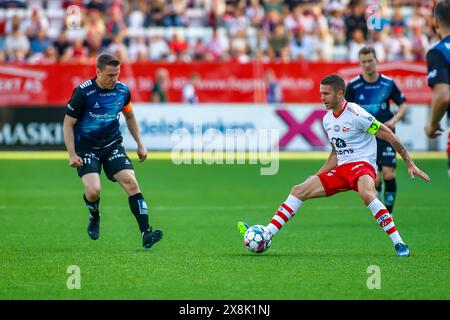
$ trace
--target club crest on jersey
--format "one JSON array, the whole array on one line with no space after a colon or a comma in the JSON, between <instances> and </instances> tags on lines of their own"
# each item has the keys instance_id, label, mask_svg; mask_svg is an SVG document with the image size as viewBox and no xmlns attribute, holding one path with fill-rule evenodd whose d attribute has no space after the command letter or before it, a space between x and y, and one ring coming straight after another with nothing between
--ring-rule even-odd
<instances>
[{"instance_id":1,"label":"club crest on jersey","mask_svg":"<svg viewBox=\"0 0 450 320\"><path fill-rule=\"evenodd\" d=\"M123 103L119 100L117 103L119 106Z\"/></svg>"},{"instance_id":2,"label":"club crest on jersey","mask_svg":"<svg viewBox=\"0 0 450 320\"><path fill-rule=\"evenodd\" d=\"M340 130L340 126L339 125L335 125L334 127L334 131L337 132L341 131Z\"/></svg>"}]
</instances>

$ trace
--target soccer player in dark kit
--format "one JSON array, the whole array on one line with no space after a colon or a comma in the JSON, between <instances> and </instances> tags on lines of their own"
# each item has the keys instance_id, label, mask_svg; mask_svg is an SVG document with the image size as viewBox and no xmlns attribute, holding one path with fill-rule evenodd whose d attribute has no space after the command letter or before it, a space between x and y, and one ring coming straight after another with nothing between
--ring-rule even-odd
<instances>
[{"instance_id":1,"label":"soccer player in dark kit","mask_svg":"<svg viewBox=\"0 0 450 320\"><path fill-rule=\"evenodd\" d=\"M120 70L120 61L112 55L106 53L101 55L97 58L96 69L96 77L84 82L74 89L72 96L67 105L67 109L63 127L65 144L70 158L70 167L76 167L84 187L84 193L83 197L90 214L89 223L87 231L91 239L98 240L100 231L100 216L99 207L101 187L100 175L102 167L108 179L114 182L117 181L129 196L129 206L138 223L145 248L149 248L162 238L162 230L154 230L149 226L148 215L148 208L140 189L135 174L132 162L126 153L122 144L123 139L119 129L120 112L125 118L127 127L137 144L137 153L140 162L147 159L147 151L142 139L132 108L130 92L126 85L118 81Z\"/></svg>"},{"instance_id":2,"label":"soccer player in dark kit","mask_svg":"<svg viewBox=\"0 0 450 320\"><path fill-rule=\"evenodd\" d=\"M447 111L447 119L449 127L447 147L448 163L448 175L450 179L450 0L441 0L436 3L434 10L434 25L441 41L427 51L428 79L428 84L433 90L433 98L431 108L432 109L430 119L425 129L427 136L434 139L442 133L442 129L439 122Z\"/></svg>"},{"instance_id":3,"label":"soccer player in dark kit","mask_svg":"<svg viewBox=\"0 0 450 320\"><path fill-rule=\"evenodd\" d=\"M363 47L359 52L359 60L363 73L350 81L347 87L345 97L347 101L356 103L362 107L390 129L395 132L395 125L404 115L406 111L406 99L392 79L377 72L376 68L377 64L377 60L375 51L373 47ZM381 200L382 183L381 178L382 175L384 182L384 202L387 209L392 216L397 190L396 175L395 171L396 167L396 152L392 145L388 142L381 139L377 139L377 165L379 169L379 174L377 175L376 186L378 196ZM394 115L389 102L391 99L398 107L398 112Z\"/></svg>"}]
</instances>

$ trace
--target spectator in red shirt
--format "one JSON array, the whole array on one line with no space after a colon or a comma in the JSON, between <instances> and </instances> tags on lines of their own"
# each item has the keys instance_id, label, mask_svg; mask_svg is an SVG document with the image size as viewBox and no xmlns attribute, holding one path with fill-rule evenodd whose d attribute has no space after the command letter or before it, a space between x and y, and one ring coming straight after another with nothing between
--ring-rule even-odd
<instances>
[{"instance_id":1,"label":"spectator in red shirt","mask_svg":"<svg viewBox=\"0 0 450 320\"><path fill-rule=\"evenodd\" d=\"M188 52L189 48L188 42L184 39L183 34L180 32L175 32L173 35L172 39L169 43L169 47L172 56L171 59L177 61L186 62L190 60Z\"/></svg>"}]
</instances>

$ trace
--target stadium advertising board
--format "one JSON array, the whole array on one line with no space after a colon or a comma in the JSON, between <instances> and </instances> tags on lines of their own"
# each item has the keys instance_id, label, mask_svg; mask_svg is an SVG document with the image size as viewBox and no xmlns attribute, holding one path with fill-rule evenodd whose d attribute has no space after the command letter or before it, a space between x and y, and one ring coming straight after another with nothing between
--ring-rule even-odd
<instances>
[{"instance_id":1,"label":"stadium advertising board","mask_svg":"<svg viewBox=\"0 0 450 320\"><path fill-rule=\"evenodd\" d=\"M205 150L205 147L218 149L243 151L252 150L271 150L276 149L290 151L329 151L329 144L322 128L322 118L325 112L321 104L291 104L272 106L261 104L239 104L231 106L215 104L207 104L198 106L171 104L157 106L153 104L135 103L134 108L144 141L149 150L169 151L178 148L197 150ZM0 108L0 150L65 150L62 129L62 123L66 108L60 107L28 107ZM410 105L406 114L396 128L396 132L410 151L424 151L429 149L429 142L423 131L430 109L424 105ZM125 126L124 118L121 116L121 130L124 134L124 144L127 149L134 150L137 146ZM446 134L438 139L438 150L446 150ZM442 126L446 128L446 123L442 120Z\"/></svg>"},{"instance_id":2,"label":"stadium advertising board","mask_svg":"<svg viewBox=\"0 0 450 320\"><path fill-rule=\"evenodd\" d=\"M322 127L322 118L325 113L324 108L319 104L285 105L275 106L248 104L243 104L231 106L212 104L207 104L200 106L178 105L154 105L135 103L134 108L144 141L149 150L170 150L177 147L199 151L214 144L222 146L224 150L230 149L240 151L251 150L252 148L269 149L277 148L288 151L301 151L330 150L326 135ZM424 105L415 105L409 107L404 119L397 124L396 131L405 145L409 150L420 151L428 150L428 140L423 131L430 109ZM121 131L125 132L124 141L126 149L135 149L136 145L130 134L125 130L125 122L121 117ZM233 144L233 139L244 138L250 138L246 131L251 133L256 140L254 144L240 145ZM278 138L274 140L270 130L277 130ZM440 143L440 149L443 150L445 143ZM211 138L215 135L216 139Z\"/></svg>"},{"instance_id":3,"label":"stadium advertising board","mask_svg":"<svg viewBox=\"0 0 450 320\"><path fill-rule=\"evenodd\" d=\"M169 76L167 90L170 102L181 102L182 88L192 73L197 73L201 78L196 92L201 103L262 103L266 102L264 76L266 70L273 70L281 85L285 103L320 103L319 84L323 77L332 73L338 73L348 81L361 72L359 65L346 63L319 63L295 62L287 64L277 63L255 63L241 64L229 62L223 63L159 64L154 63L122 64L120 80L131 88L133 102L149 102L156 71L161 68L167 69ZM64 105L68 100L74 88L84 81L95 76L95 65L78 65L62 64L45 66L29 65L0 65L0 106L23 105ZM379 71L388 76L393 77L401 90L406 96L409 103L431 103L432 93L426 82L427 71L425 63L407 62L392 62L378 65Z\"/></svg>"},{"instance_id":4,"label":"stadium advertising board","mask_svg":"<svg viewBox=\"0 0 450 320\"><path fill-rule=\"evenodd\" d=\"M65 108L44 107L40 108L26 107L18 107L14 108L0 108L0 150L28 150L32 149L47 150L55 150L64 149L64 142L62 128L62 123L65 112Z\"/></svg>"}]
</instances>

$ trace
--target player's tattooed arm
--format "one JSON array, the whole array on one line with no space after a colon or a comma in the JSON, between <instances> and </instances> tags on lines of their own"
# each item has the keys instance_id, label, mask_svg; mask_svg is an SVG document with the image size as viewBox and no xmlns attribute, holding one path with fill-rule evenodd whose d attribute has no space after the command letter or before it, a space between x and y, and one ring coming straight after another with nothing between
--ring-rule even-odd
<instances>
[{"instance_id":1,"label":"player's tattooed arm","mask_svg":"<svg viewBox=\"0 0 450 320\"><path fill-rule=\"evenodd\" d=\"M396 135L394 135L394 139L390 142L393 147L396 151L403 158L405 162L412 162L412 160L404 145L403 144Z\"/></svg>"},{"instance_id":2,"label":"player's tattooed arm","mask_svg":"<svg viewBox=\"0 0 450 320\"><path fill-rule=\"evenodd\" d=\"M428 175L417 167L412 160L408 152L403 144L400 140L388 127L383 124L381 125L375 134L376 137L387 141L390 143L397 153L399 153L406 163L408 168L408 172L411 178L417 176L421 177L424 181L430 182L431 180Z\"/></svg>"},{"instance_id":3,"label":"player's tattooed arm","mask_svg":"<svg viewBox=\"0 0 450 320\"><path fill-rule=\"evenodd\" d=\"M380 127L376 133L376 137L387 141L388 141L399 155L403 158L405 162L409 163L413 161L412 160L408 152L403 144L400 140L397 135L394 134L392 130L391 130L385 125L380 123Z\"/></svg>"}]
</instances>

